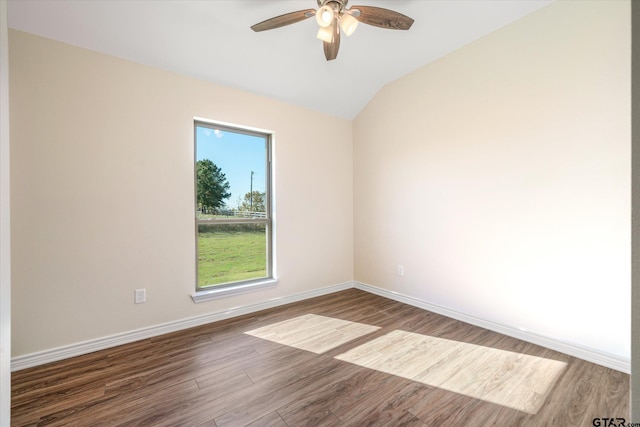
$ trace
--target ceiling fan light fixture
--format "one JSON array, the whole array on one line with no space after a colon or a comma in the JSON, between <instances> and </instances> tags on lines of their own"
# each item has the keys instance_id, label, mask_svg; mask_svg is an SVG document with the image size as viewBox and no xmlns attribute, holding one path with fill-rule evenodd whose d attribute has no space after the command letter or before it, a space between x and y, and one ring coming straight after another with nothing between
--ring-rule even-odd
<instances>
[{"instance_id":1,"label":"ceiling fan light fixture","mask_svg":"<svg viewBox=\"0 0 640 427\"><path fill-rule=\"evenodd\" d=\"M358 20L351 15L347 13L343 13L340 18L340 27L345 34L349 37L355 31L358 25Z\"/></svg>"},{"instance_id":2,"label":"ceiling fan light fixture","mask_svg":"<svg viewBox=\"0 0 640 427\"><path fill-rule=\"evenodd\" d=\"M324 5L317 10L316 15L316 20L319 26L323 28L329 27L332 23L334 19L334 11L329 5Z\"/></svg>"},{"instance_id":3,"label":"ceiling fan light fixture","mask_svg":"<svg viewBox=\"0 0 640 427\"><path fill-rule=\"evenodd\" d=\"M333 34L334 32L332 27L320 27L317 34L317 38L323 41L330 43L333 41Z\"/></svg>"},{"instance_id":4,"label":"ceiling fan light fixture","mask_svg":"<svg viewBox=\"0 0 640 427\"><path fill-rule=\"evenodd\" d=\"M275 29L301 21L315 16L317 22L320 27L317 33L317 38L323 41L323 48L326 60L331 61L337 58L340 45L341 32L348 36L352 34L360 23L386 29L403 30L410 29L415 20L398 12L383 8L371 6L357 6L347 9L348 0L316 0L318 9L306 9L288 13L271 18L251 26L252 30L256 32Z\"/></svg>"}]
</instances>

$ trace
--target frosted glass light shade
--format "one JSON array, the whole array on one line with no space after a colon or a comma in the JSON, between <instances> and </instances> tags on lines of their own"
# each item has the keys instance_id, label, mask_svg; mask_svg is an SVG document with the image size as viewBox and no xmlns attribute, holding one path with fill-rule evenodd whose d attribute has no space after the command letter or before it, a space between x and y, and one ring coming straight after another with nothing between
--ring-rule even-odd
<instances>
[{"instance_id":1,"label":"frosted glass light shade","mask_svg":"<svg viewBox=\"0 0 640 427\"><path fill-rule=\"evenodd\" d=\"M323 27L319 28L317 35L317 38L326 42L331 43L333 39L333 27L331 26L329 27Z\"/></svg>"},{"instance_id":2,"label":"frosted glass light shade","mask_svg":"<svg viewBox=\"0 0 640 427\"><path fill-rule=\"evenodd\" d=\"M349 37L356 29L358 25L358 20L349 14L345 13L340 17L340 26L343 32Z\"/></svg>"},{"instance_id":3,"label":"frosted glass light shade","mask_svg":"<svg viewBox=\"0 0 640 427\"><path fill-rule=\"evenodd\" d=\"M319 8L316 12L316 20L319 25L324 28L329 26L332 24L334 17L334 10L329 6L326 5Z\"/></svg>"}]
</instances>

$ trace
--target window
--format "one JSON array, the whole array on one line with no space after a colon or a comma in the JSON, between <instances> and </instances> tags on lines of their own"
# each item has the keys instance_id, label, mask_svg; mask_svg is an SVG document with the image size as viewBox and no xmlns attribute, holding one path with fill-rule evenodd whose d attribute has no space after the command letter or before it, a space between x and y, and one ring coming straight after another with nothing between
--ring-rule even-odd
<instances>
[{"instance_id":1,"label":"window","mask_svg":"<svg viewBox=\"0 0 640 427\"><path fill-rule=\"evenodd\" d=\"M198 295L225 294L229 291L240 290L273 282L272 261L272 224L270 179L271 175L271 134L265 132L195 120L195 220L197 251L197 281L194 301Z\"/></svg>"}]
</instances>

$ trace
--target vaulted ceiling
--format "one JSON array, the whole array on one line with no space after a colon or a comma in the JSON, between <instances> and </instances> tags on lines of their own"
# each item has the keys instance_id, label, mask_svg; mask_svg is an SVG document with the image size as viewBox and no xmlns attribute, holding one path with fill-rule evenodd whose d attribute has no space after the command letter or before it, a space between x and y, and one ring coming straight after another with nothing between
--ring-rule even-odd
<instances>
[{"instance_id":1,"label":"vaulted ceiling","mask_svg":"<svg viewBox=\"0 0 640 427\"><path fill-rule=\"evenodd\" d=\"M353 118L384 85L548 4L552 0L420 0L352 0L347 6L364 5L392 9L416 19L410 31L387 30L361 24L351 37L343 37L338 58L329 62L325 60L321 41L316 39L317 23L311 19L270 31L254 33L249 26L271 17L302 9L317 8L317 0L220 0L204 1L182 0L95 0L89 1L67 0L9 0L9 27L140 63L248 91L347 119Z\"/></svg>"}]
</instances>

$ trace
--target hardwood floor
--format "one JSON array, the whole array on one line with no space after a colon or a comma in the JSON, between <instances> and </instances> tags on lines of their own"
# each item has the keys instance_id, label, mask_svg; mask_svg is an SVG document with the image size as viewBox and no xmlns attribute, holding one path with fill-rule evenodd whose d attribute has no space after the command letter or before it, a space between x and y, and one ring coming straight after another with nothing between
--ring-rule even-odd
<instances>
[{"instance_id":1,"label":"hardwood floor","mask_svg":"<svg viewBox=\"0 0 640 427\"><path fill-rule=\"evenodd\" d=\"M566 362L488 347L397 330L335 357L338 359L405 378L439 388L523 411L532 414L536 414L544 402L547 395L566 366Z\"/></svg>"},{"instance_id":2,"label":"hardwood floor","mask_svg":"<svg viewBox=\"0 0 640 427\"><path fill-rule=\"evenodd\" d=\"M320 354L337 347L359 337L373 332L381 328L380 327L362 324L345 320L310 314L300 316L256 329L244 333L257 337L269 340L277 343Z\"/></svg>"},{"instance_id":3,"label":"hardwood floor","mask_svg":"<svg viewBox=\"0 0 640 427\"><path fill-rule=\"evenodd\" d=\"M158 337L30 369L12 373L12 426L304 426L309 425L344 426L384 425L433 426L590 426L594 417L629 418L629 376L619 372L394 301L353 289Z\"/></svg>"}]
</instances>

